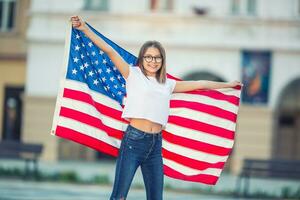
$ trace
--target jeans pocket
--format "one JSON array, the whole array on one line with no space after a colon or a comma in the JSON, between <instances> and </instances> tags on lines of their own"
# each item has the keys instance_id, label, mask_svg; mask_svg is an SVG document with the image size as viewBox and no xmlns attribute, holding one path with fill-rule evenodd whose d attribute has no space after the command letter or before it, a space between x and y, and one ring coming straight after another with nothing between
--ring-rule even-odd
<instances>
[{"instance_id":1,"label":"jeans pocket","mask_svg":"<svg viewBox=\"0 0 300 200\"><path fill-rule=\"evenodd\" d=\"M127 138L131 139L132 140L140 140L144 138L145 137L145 133L140 132L135 130L131 130L127 132Z\"/></svg>"}]
</instances>

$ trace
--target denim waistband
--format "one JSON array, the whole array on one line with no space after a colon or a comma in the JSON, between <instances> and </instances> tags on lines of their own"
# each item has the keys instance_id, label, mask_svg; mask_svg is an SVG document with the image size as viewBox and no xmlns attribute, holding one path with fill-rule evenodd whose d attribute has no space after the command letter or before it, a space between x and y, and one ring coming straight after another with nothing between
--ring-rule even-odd
<instances>
[{"instance_id":1,"label":"denim waistband","mask_svg":"<svg viewBox=\"0 0 300 200\"><path fill-rule=\"evenodd\" d=\"M129 124L128 125L127 129L129 130L133 130L138 131L138 132L147 134L155 136L160 136L162 133L162 131L156 133L152 133L146 132L136 128Z\"/></svg>"}]
</instances>

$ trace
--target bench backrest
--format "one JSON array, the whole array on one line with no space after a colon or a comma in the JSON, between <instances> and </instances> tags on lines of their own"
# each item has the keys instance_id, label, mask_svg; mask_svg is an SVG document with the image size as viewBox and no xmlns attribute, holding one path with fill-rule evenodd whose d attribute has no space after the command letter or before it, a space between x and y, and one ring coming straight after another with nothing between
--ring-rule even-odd
<instances>
[{"instance_id":1,"label":"bench backrest","mask_svg":"<svg viewBox=\"0 0 300 200\"><path fill-rule=\"evenodd\" d=\"M280 159L272 160L263 160L249 159L245 159L242 171L243 175L247 176L266 177L283 178L296 179L300 179L300 160L278 160Z\"/></svg>"},{"instance_id":2,"label":"bench backrest","mask_svg":"<svg viewBox=\"0 0 300 200\"><path fill-rule=\"evenodd\" d=\"M5 141L0 141L0 157L5 158L17 158L24 157L24 154L30 154L34 156L35 157L39 156L41 154L43 147L43 145L39 144L32 144L19 142L11 141L7 141L3 140Z\"/></svg>"}]
</instances>

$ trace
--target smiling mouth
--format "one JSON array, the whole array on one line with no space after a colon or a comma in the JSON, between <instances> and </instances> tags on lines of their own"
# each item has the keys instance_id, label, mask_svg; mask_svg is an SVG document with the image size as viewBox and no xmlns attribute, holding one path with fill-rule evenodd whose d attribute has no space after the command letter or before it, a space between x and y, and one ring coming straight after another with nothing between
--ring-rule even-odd
<instances>
[{"instance_id":1,"label":"smiling mouth","mask_svg":"<svg viewBox=\"0 0 300 200\"><path fill-rule=\"evenodd\" d=\"M151 68L157 68L157 66L148 66Z\"/></svg>"}]
</instances>

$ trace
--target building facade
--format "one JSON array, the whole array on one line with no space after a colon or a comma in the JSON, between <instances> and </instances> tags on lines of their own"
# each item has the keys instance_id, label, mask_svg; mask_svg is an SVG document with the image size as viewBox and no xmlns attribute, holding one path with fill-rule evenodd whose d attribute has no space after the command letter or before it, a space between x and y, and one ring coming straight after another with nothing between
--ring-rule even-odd
<instances>
[{"instance_id":1,"label":"building facade","mask_svg":"<svg viewBox=\"0 0 300 200\"><path fill-rule=\"evenodd\" d=\"M16 0L0 0L0 106L0 140L15 140L20 141L23 136L22 134L23 116L23 103L26 72L26 35L28 20L27 14L29 8L30 2L29 0L20 1Z\"/></svg>"},{"instance_id":2,"label":"building facade","mask_svg":"<svg viewBox=\"0 0 300 200\"><path fill-rule=\"evenodd\" d=\"M300 0L225 0L217 3L207 0L128 0L121 1L113 0L86 0L76 1L66 0L62 1L32 0L29 12L29 25L27 31L26 79L23 114L24 118L22 140L33 142L43 143L45 148L41 159L52 161L63 159L78 159L95 160L100 155L92 150L75 143L51 136L50 132L63 58L65 32L70 25L68 21L71 15L77 14L81 16L99 31L137 56L140 47L145 41L154 39L160 41L166 49L167 55L167 67L168 73L185 80L207 79L228 81L241 80L245 83L241 107L239 112L235 146L227 166L233 172L239 171L243 158L277 158L300 159L300 33Z\"/></svg>"}]
</instances>

